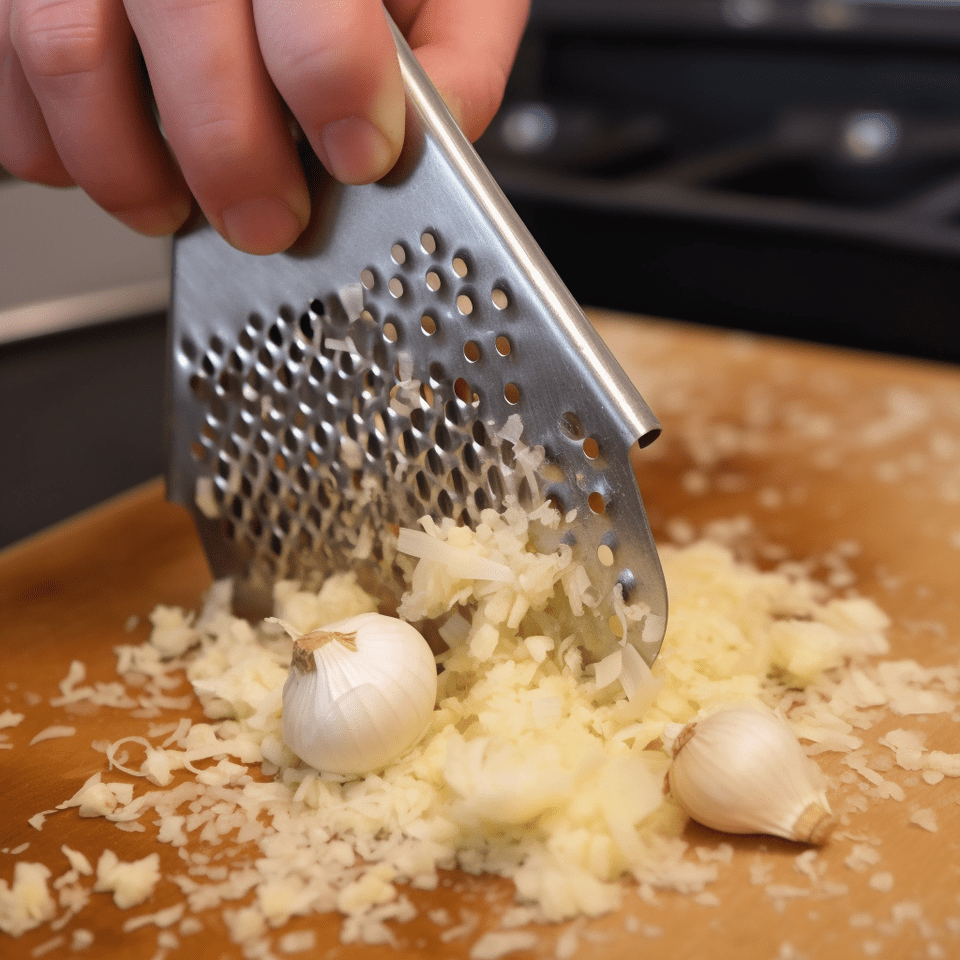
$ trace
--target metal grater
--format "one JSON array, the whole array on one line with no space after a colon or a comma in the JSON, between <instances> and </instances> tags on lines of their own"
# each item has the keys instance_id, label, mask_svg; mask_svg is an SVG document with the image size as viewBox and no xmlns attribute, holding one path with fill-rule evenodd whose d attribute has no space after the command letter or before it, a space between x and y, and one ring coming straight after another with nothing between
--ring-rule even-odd
<instances>
[{"instance_id":1,"label":"metal grater","mask_svg":"<svg viewBox=\"0 0 960 960\"><path fill-rule=\"evenodd\" d=\"M650 664L662 643L667 603L664 579L629 457L632 446L656 439L658 422L559 279L451 116L392 22L407 95L407 134L402 158L387 179L362 187L343 187L325 175L314 157L303 157L314 191L314 219L294 249L267 258L240 253L205 225L179 235L175 243L170 347L168 497L192 510L214 576L236 578L235 606L253 615L270 610L273 582L283 578L307 580L346 568L395 609L411 565L395 548L398 527L417 527L423 515L475 525L485 507L501 509L511 496L530 508L549 498L565 517L557 530L532 524L534 547L545 552L568 542L593 583L594 606L565 626L596 650L613 649L620 638L616 604L645 602L651 613L626 635Z\"/></svg>"}]
</instances>

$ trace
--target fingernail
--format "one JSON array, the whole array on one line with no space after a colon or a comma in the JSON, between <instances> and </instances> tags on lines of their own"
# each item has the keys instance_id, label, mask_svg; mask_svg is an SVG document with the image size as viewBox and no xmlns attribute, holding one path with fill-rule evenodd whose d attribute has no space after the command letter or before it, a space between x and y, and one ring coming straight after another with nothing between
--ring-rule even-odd
<instances>
[{"instance_id":1,"label":"fingernail","mask_svg":"<svg viewBox=\"0 0 960 960\"><path fill-rule=\"evenodd\" d=\"M242 201L224 211L221 216L225 235L231 245L245 252L255 254L271 254L287 249L297 238L304 228L306 219L297 215L291 206L276 198L262 197Z\"/></svg>"},{"instance_id":2,"label":"fingernail","mask_svg":"<svg viewBox=\"0 0 960 960\"><path fill-rule=\"evenodd\" d=\"M394 159L392 145L376 126L364 118L354 116L330 123L321 130L320 138L324 155L322 159L330 173L339 181L350 184L360 184L373 182L388 173Z\"/></svg>"},{"instance_id":3,"label":"fingernail","mask_svg":"<svg viewBox=\"0 0 960 960\"><path fill-rule=\"evenodd\" d=\"M185 200L169 204L146 204L113 212L114 216L135 231L150 236L164 236L174 233L187 219L191 211L191 203Z\"/></svg>"}]
</instances>

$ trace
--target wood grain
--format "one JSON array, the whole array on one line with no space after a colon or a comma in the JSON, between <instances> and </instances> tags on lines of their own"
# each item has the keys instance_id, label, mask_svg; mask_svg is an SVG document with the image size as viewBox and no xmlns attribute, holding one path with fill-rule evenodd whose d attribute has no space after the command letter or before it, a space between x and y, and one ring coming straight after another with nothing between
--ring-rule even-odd
<instances>
[{"instance_id":1,"label":"wood grain","mask_svg":"<svg viewBox=\"0 0 960 960\"><path fill-rule=\"evenodd\" d=\"M924 665L958 664L960 606L960 370L596 313L597 327L665 425L663 437L635 459L648 513L658 539L742 516L752 523L739 545L762 562L785 555L808 563L811 571L844 589L849 569L857 591L876 600L892 617L893 656L914 658ZM58 875L67 869L62 843L94 860L106 846L129 860L156 849L169 872L183 868L173 849L157 842L153 825L143 833L122 833L101 819L82 820L74 809L54 814L38 832L25 821L67 799L104 761L92 741L145 732L148 723L106 708L90 712L48 706L74 658L86 663L88 681L115 679L115 646L145 639L148 613L158 602L196 607L210 579L188 516L165 501L158 481L0 554L1 709L25 713L22 724L5 732L13 749L0 749L0 879L11 880L14 859L44 862ZM729 842L735 854L713 887L719 905L705 905L688 896L660 891L650 904L628 891L620 913L576 926L580 955L615 960L637 957L792 960L859 957L920 958L960 956L960 807L955 779L930 786L896 768L885 775L906 789L906 801L873 801L846 831L874 844L881 858L876 868L860 872L844 864L854 841L844 834L818 854L822 883L808 897L772 897L750 878L762 867L774 883L811 888L797 867L798 846L770 839L721 837L691 824L687 839L708 850ZM289 929L314 929L321 957L466 957L475 935L494 927L512 899L507 883L449 873L438 891L412 893L422 915L397 930L399 949L339 945L336 916L295 921ZM148 904L126 914L97 894L45 956L74 956L69 939L75 926L93 931L97 958L154 956L156 928L121 933L128 915L153 912L178 901L174 885L164 881ZM885 718L864 736L868 744L896 725L924 731L929 748L960 752L957 717ZM205 927L164 956L240 957L216 912L200 915ZM473 937L444 943L425 910L474 911L482 919ZM0 956L29 958L56 936L47 926L14 940L0 935ZM565 925L542 930L536 947L514 957L552 957ZM35 734L53 723L76 727L76 735L27 746ZM907 821L917 808L934 809L940 830L931 834ZM881 869L894 875L889 893L871 888L869 878ZM836 754L824 754L820 765L835 779L845 770ZM827 895L828 882L849 887L844 896Z\"/></svg>"}]
</instances>

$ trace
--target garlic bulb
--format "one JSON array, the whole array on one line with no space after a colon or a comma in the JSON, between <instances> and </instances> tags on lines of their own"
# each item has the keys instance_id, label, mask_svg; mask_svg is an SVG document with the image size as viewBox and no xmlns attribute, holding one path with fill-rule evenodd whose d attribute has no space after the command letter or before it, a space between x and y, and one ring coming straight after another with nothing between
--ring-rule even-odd
<instances>
[{"instance_id":1,"label":"garlic bulb","mask_svg":"<svg viewBox=\"0 0 960 960\"><path fill-rule=\"evenodd\" d=\"M298 757L322 772L353 775L380 769L422 737L430 721L437 694L436 662L428 644L416 629L402 620L368 612L295 638L290 672L283 690L282 736L285 743Z\"/></svg>"},{"instance_id":2,"label":"garlic bulb","mask_svg":"<svg viewBox=\"0 0 960 960\"><path fill-rule=\"evenodd\" d=\"M817 766L807 757L788 724L776 714L758 706L745 705L724 709L686 725L674 743L674 757L666 778L671 793L690 818L716 830L732 833L763 833L812 844L824 843L835 825L822 784L823 779Z\"/></svg>"}]
</instances>

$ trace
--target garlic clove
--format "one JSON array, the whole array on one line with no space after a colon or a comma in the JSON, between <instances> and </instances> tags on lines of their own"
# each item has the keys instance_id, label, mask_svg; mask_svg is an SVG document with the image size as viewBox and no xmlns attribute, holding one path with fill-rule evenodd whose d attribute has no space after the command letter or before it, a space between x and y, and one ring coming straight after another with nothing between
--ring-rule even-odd
<instances>
[{"instance_id":1,"label":"garlic clove","mask_svg":"<svg viewBox=\"0 0 960 960\"><path fill-rule=\"evenodd\" d=\"M825 843L834 825L820 771L804 751L787 723L771 711L756 705L742 705L721 710L685 726L673 746L674 757L667 775L668 789L687 814L693 819L710 828L731 833L762 833L813 844Z\"/></svg>"},{"instance_id":2,"label":"garlic clove","mask_svg":"<svg viewBox=\"0 0 960 960\"><path fill-rule=\"evenodd\" d=\"M290 670L283 692L282 736L285 743L300 759L324 772L355 776L382 768L422 738L432 718L437 692L436 660L428 644L415 628L399 619L368 612L295 639Z\"/></svg>"}]
</instances>

